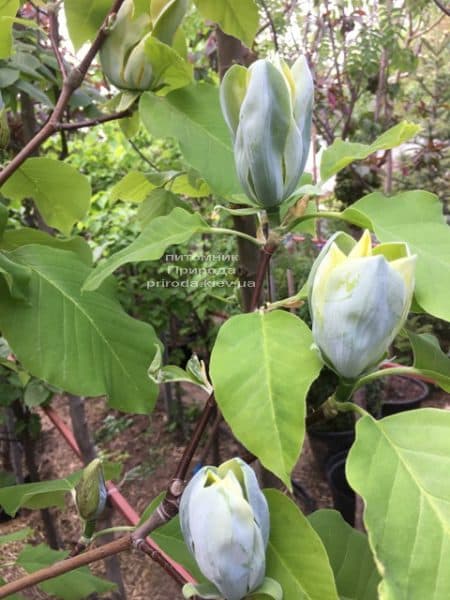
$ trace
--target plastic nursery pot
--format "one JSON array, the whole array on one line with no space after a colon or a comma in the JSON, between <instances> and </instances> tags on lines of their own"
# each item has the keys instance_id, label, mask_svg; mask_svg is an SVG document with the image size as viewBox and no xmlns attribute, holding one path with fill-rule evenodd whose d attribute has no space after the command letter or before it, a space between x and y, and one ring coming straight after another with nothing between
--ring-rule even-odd
<instances>
[{"instance_id":1,"label":"plastic nursery pot","mask_svg":"<svg viewBox=\"0 0 450 600\"><path fill-rule=\"evenodd\" d=\"M346 450L331 457L327 463L326 468L326 474L333 500L334 508L340 512L342 516L349 524L353 526L355 521L356 495L347 482L345 471L345 467L348 451Z\"/></svg>"},{"instance_id":2,"label":"plastic nursery pot","mask_svg":"<svg viewBox=\"0 0 450 600\"><path fill-rule=\"evenodd\" d=\"M311 448L314 458L322 473L325 473L328 461L334 456L342 452L348 452L355 439L355 434L354 425L352 426L347 422L344 429L339 429L334 420L327 424L326 428L320 428L316 426L312 426L308 428L308 435Z\"/></svg>"},{"instance_id":3,"label":"plastic nursery pot","mask_svg":"<svg viewBox=\"0 0 450 600\"><path fill-rule=\"evenodd\" d=\"M422 401L429 395L429 388L425 383L419 380L403 376L392 376L387 378L381 403L381 417L385 417L400 412L420 408Z\"/></svg>"}]
</instances>

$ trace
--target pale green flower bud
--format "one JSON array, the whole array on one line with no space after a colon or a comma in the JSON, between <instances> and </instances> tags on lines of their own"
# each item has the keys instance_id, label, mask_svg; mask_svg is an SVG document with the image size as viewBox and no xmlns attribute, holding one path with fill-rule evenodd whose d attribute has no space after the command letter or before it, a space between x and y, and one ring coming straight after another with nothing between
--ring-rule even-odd
<instances>
[{"instance_id":1,"label":"pale green flower bud","mask_svg":"<svg viewBox=\"0 0 450 600\"><path fill-rule=\"evenodd\" d=\"M75 489L75 494L76 504L80 515L85 521L89 522L95 520L103 511L106 505L107 491L104 479L102 464L100 459L93 459L84 469L80 480Z\"/></svg>"},{"instance_id":2,"label":"pale green flower bud","mask_svg":"<svg viewBox=\"0 0 450 600\"><path fill-rule=\"evenodd\" d=\"M381 244L373 249L370 233L366 230L358 243L349 240L349 236L338 233L326 245L313 266L309 284L309 303L313 324L313 339L323 359L341 378L353 380L365 373L376 368L384 358L389 346L403 325L410 308L414 289L414 277L416 256L412 256L406 243Z\"/></svg>"},{"instance_id":3,"label":"pale green flower bud","mask_svg":"<svg viewBox=\"0 0 450 600\"><path fill-rule=\"evenodd\" d=\"M145 55L141 40L151 31L151 19L150 14L143 12L137 14L133 0L125 0L119 10L109 33L100 50L100 60L103 71L111 83L120 89L139 90L149 89L152 79L152 67ZM130 58L132 62L133 68L127 68Z\"/></svg>"},{"instance_id":4,"label":"pale green flower bud","mask_svg":"<svg viewBox=\"0 0 450 600\"><path fill-rule=\"evenodd\" d=\"M193 477L183 494L180 505L180 515L181 527L185 541L203 574L217 589L217 596L210 595L206 597L219 597L228 600L240 600L262 584L265 574L265 549L268 541L269 529L269 515L267 503L260 489L254 472L242 460L235 458L217 467L204 467Z\"/></svg>"},{"instance_id":5,"label":"pale green flower bud","mask_svg":"<svg viewBox=\"0 0 450 600\"><path fill-rule=\"evenodd\" d=\"M276 207L293 193L303 172L309 151L311 133L313 94L313 81L305 57L299 57L290 70L283 60L276 56L271 59L259 59L247 69L237 64L229 69L221 83L220 98L224 117L233 137L236 169L241 184L247 196L256 203L270 211Z\"/></svg>"},{"instance_id":6,"label":"pale green flower bud","mask_svg":"<svg viewBox=\"0 0 450 600\"><path fill-rule=\"evenodd\" d=\"M111 83L120 89L138 91L150 90L156 82L161 65L157 64L152 65L152 61L146 49L146 42L150 36L164 44L170 45L187 9L187 0L153 0L147 12L143 11L141 6L133 0L125 0L118 12L105 41L100 50L100 60L103 71Z\"/></svg>"}]
</instances>

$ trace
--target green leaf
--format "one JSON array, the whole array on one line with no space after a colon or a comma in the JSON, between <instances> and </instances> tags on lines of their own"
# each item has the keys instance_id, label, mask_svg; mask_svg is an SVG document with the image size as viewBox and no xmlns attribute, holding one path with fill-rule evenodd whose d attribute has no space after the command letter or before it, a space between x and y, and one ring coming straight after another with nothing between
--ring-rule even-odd
<instances>
[{"instance_id":1,"label":"green leaf","mask_svg":"<svg viewBox=\"0 0 450 600\"><path fill-rule=\"evenodd\" d=\"M170 186L171 191L177 194L184 195L193 198L201 198L209 196L212 192L206 182L192 169L188 174L184 173L175 179L173 181Z\"/></svg>"},{"instance_id":2,"label":"green leaf","mask_svg":"<svg viewBox=\"0 0 450 600\"><path fill-rule=\"evenodd\" d=\"M156 187L146 176L144 173L137 171L130 171L117 183L113 186L109 192L108 197L110 203L113 203L119 200L135 203L140 203L146 198L150 191Z\"/></svg>"},{"instance_id":3,"label":"green leaf","mask_svg":"<svg viewBox=\"0 0 450 600\"><path fill-rule=\"evenodd\" d=\"M62 508L66 505L66 494L72 490L81 476L81 470L63 479L16 485L4 487L0 488L0 504L8 515L14 516L18 510L22 507L33 509L45 508L55 506Z\"/></svg>"},{"instance_id":4,"label":"green leaf","mask_svg":"<svg viewBox=\"0 0 450 600\"><path fill-rule=\"evenodd\" d=\"M380 579L369 545L367 536L351 527L342 517L338 511L325 509L317 511L308 517L309 522L320 537L326 549L335 577L336 584L340 598L344 600L378 600L377 589Z\"/></svg>"},{"instance_id":5,"label":"green leaf","mask_svg":"<svg viewBox=\"0 0 450 600\"><path fill-rule=\"evenodd\" d=\"M146 40L144 50L146 55L152 66L153 72L152 89L166 94L172 91L189 85L192 81L192 66L184 60L181 57L174 49L150 35Z\"/></svg>"},{"instance_id":6,"label":"green leaf","mask_svg":"<svg viewBox=\"0 0 450 600\"><path fill-rule=\"evenodd\" d=\"M3 66L0 70L0 88L5 88L11 85L15 82L20 78L20 70L8 68ZM1 31L1 20L0 18L0 33ZM1 46L1 41L0 44Z\"/></svg>"},{"instance_id":7,"label":"green leaf","mask_svg":"<svg viewBox=\"0 0 450 600\"><path fill-rule=\"evenodd\" d=\"M12 542L21 541L32 535L34 532L34 530L28 527L8 534L0 535L0 544L6 544Z\"/></svg>"},{"instance_id":8,"label":"green leaf","mask_svg":"<svg viewBox=\"0 0 450 600\"><path fill-rule=\"evenodd\" d=\"M383 578L379 597L388 600L440 600L450 597L450 572L446 567L450 546L450 481L448 474L450 467L450 412L436 409L421 409L394 415L378 421L367 415L359 420L356 427L356 440L350 452L347 463L347 477L351 486L365 501L364 521L368 531L370 544Z\"/></svg>"},{"instance_id":9,"label":"green leaf","mask_svg":"<svg viewBox=\"0 0 450 600\"><path fill-rule=\"evenodd\" d=\"M75 237L68 239L60 239L39 230L31 228L22 228L18 229L5 231L0 243L0 249L11 251L26 245L38 244L74 252L89 267L92 263L92 252L88 243L81 237Z\"/></svg>"},{"instance_id":10,"label":"green leaf","mask_svg":"<svg viewBox=\"0 0 450 600\"><path fill-rule=\"evenodd\" d=\"M19 300L25 300L28 298L29 284L31 273L30 269L12 260L10 256L0 252L0 277L2 277L8 288L9 295L13 298Z\"/></svg>"},{"instance_id":11,"label":"green leaf","mask_svg":"<svg viewBox=\"0 0 450 600\"><path fill-rule=\"evenodd\" d=\"M80 600L94 593L102 593L110 591L116 588L115 584L108 581L92 575L87 567L82 567L39 584L39 586L44 592L65 600ZM28 573L32 573L53 564L58 561L64 560L69 553L54 550L43 544L34 547L26 546L17 559L17 563L25 569Z\"/></svg>"},{"instance_id":12,"label":"green leaf","mask_svg":"<svg viewBox=\"0 0 450 600\"><path fill-rule=\"evenodd\" d=\"M259 600L260 598L263 600L269 598L273 600L283 600L283 592L281 587L279 583L273 579L265 577L263 582L256 591L253 592L248 595L248 598L252 598L255 600Z\"/></svg>"},{"instance_id":13,"label":"green leaf","mask_svg":"<svg viewBox=\"0 0 450 600\"><path fill-rule=\"evenodd\" d=\"M175 208L169 215L159 217L149 222L137 239L126 248L113 255L98 266L91 274L84 284L83 290L94 290L116 269L122 265L131 262L153 261L159 259L170 245L187 242L195 233L207 232L211 229L198 213L192 214L180 208Z\"/></svg>"},{"instance_id":14,"label":"green leaf","mask_svg":"<svg viewBox=\"0 0 450 600\"><path fill-rule=\"evenodd\" d=\"M435 381L445 391L450 392L450 357L441 350L438 339L430 334L418 334L408 331L408 336L411 343L414 354L414 367L420 370L421 373Z\"/></svg>"},{"instance_id":15,"label":"green leaf","mask_svg":"<svg viewBox=\"0 0 450 600\"><path fill-rule=\"evenodd\" d=\"M32 407L39 406L49 400L52 395L51 391L45 384L40 381L36 379L32 379L28 384L25 389L24 396L24 402L28 407Z\"/></svg>"},{"instance_id":16,"label":"green leaf","mask_svg":"<svg viewBox=\"0 0 450 600\"><path fill-rule=\"evenodd\" d=\"M298 458L304 438L305 396L311 384L318 375L322 366L316 353L311 350L312 336L307 326L295 315L281 310L268 313L257 312L232 317L221 327L212 353L210 372L218 404L225 419L238 439L290 488L291 484L290 474Z\"/></svg>"},{"instance_id":17,"label":"green leaf","mask_svg":"<svg viewBox=\"0 0 450 600\"><path fill-rule=\"evenodd\" d=\"M270 517L270 534L266 558L267 562L266 575L281 584L283 591L283 600L338 600L333 574L324 546L313 528L294 502L277 490L264 490L269 505Z\"/></svg>"},{"instance_id":18,"label":"green leaf","mask_svg":"<svg viewBox=\"0 0 450 600\"><path fill-rule=\"evenodd\" d=\"M15 16L19 7L19 0L2 0L0 7L0 59L5 59L10 56L12 47L12 28Z\"/></svg>"},{"instance_id":19,"label":"green leaf","mask_svg":"<svg viewBox=\"0 0 450 600\"><path fill-rule=\"evenodd\" d=\"M5 230L8 220L8 210L5 205L1 202L0 203L0 243ZM0 96L0 103L1 105L1 94ZM0 105L0 110L1 110L1 106Z\"/></svg>"},{"instance_id":20,"label":"green leaf","mask_svg":"<svg viewBox=\"0 0 450 600\"><path fill-rule=\"evenodd\" d=\"M85 295L81 291L81 285L92 271L74 253L39 245L30 245L18 249L10 254L13 259L31 269L29 303L16 303L4 293L0 295L0 328L18 359L29 372L50 384L76 395L91 396L108 395L111 406L125 411L147 413L152 410L156 397L157 389L147 376L147 369L155 353L156 337L151 326L127 316L118 303L111 285L105 285L95 293Z\"/></svg>"},{"instance_id":21,"label":"green leaf","mask_svg":"<svg viewBox=\"0 0 450 600\"><path fill-rule=\"evenodd\" d=\"M69 165L59 161L46 158L29 158L23 164L2 187L1 191L5 196L19 201L25 198L30 197L34 199L41 214L48 225L57 228L66 235L69 236L74 223L84 218L90 206L91 188L88 178Z\"/></svg>"},{"instance_id":22,"label":"green leaf","mask_svg":"<svg viewBox=\"0 0 450 600\"><path fill-rule=\"evenodd\" d=\"M323 182L355 160L362 160L379 150L384 150L393 148L405 142L413 137L420 131L421 127L408 121L403 121L382 134L371 145L347 142L340 139L336 140L332 145L323 152L321 161L320 170L321 178Z\"/></svg>"},{"instance_id":23,"label":"green leaf","mask_svg":"<svg viewBox=\"0 0 450 600\"><path fill-rule=\"evenodd\" d=\"M242 192L236 174L230 136L221 113L218 88L203 82L172 92L163 98L149 92L143 94L140 101L140 111L142 122L152 136L163 138L170 137L177 139L185 159L193 168L197 170L216 194L224 196Z\"/></svg>"},{"instance_id":24,"label":"green leaf","mask_svg":"<svg viewBox=\"0 0 450 600\"><path fill-rule=\"evenodd\" d=\"M163 188L157 188L151 191L150 191L147 197L140 206L137 215L143 229L145 229L152 220L158 217L167 215L176 207L184 209L191 212L189 205L184 202L175 194Z\"/></svg>"},{"instance_id":25,"label":"green leaf","mask_svg":"<svg viewBox=\"0 0 450 600\"><path fill-rule=\"evenodd\" d=\"M86 41L93 40L106 15L112 4L110 0L64 0L64 7L69 35L75 49L77 52Z\"/></svg>"},{"instance_id":26,"label":"green leaf","mask_svg":"<svg viewBox=\"0 0 450 600\"><path fill-rule=\"evenodd\" d=\"M364 197L342 213L343 218L359 225L361 221L366 222L381 242L390 242L403 241L407 242L412 253L417 255L415 299L424 310L450 322L450 304L448 300L450 290L448 284L450 280L450 230L443 217L441 204L436 196L426 191L407 191L388 197L379 192L372 193Z\"/></svg>"},{"instance_id":27,"label":"green leaf","mask_svg":"<svg viewBox=\"0 0 450 600\"><path fill-rule=\"evenodd\" d=\"M205 19L216 22L224 32L243 41L249 47L251 47L259 25L259 19L258 8L254 0L222 0L219 2L208 0L193 0Z\"/></svg>"},{"instance_id":28,"label":"green leaf","mask_svg":"<svg viewBox=\"0 0 450 600\"><path fill-rule=\"evenodd\" d=\"M217 589L212 583L209 582L200 584L195 584L189 583L184 585L182 589L183 597L189 599L195 597L199 597L203 599L217 600L221 600L224 598Z\"/></svg>"}]
</instances>

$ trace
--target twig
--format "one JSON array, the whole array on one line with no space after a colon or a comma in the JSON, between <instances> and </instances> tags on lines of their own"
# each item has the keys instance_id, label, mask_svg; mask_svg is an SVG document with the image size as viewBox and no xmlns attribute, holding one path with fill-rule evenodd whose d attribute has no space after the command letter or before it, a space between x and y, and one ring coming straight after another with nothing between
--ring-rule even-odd
<instances>
[{"instance_id":1,"label":"twig","mask_svg":"<svg viewBox=\"0 0 450 600\"><path fill-rule=\"evenodd\" d=\"M450 7L446 7L440 0L434 0L435 3L442 12L444 12L445 15L450 16Z\"/></svg>"},{"instance_id":2,"label":"twig","mask_svg":"<svg viewBox=\"0 0 450 600\"><path fill-rule=\"evenodd\" d=\"M58 5L49 5L48 17L49 19L49 37L51 42L52 48L56 58L63 80L67 78L67 73L66 66L63 59L59 46L60 39L59 34L58 15L57 13L58 9Z\"/></svg>"},{"instance_id":3,"label":"twig","mask_svg":"<svg viewBox=\"0 0 450 600\"><path fill-rule=\"evenodd\" d=\"M78 66L74 67L66 77L63 76L63 84L61 92L54 109L48 120L42 128L25 146L0 173L0 186L2 186L9 178L41 144L60 128L60 122L62 118L66 107L74 91L81 85L94 58L108 34L108 25L112 15L115 15L125 0L115 0L96 36L92 44Z\"/></svg>"},{"instance_id":4,"label":"twig","mask_svg":"<svg viewBox=\"0 0 450 600\"><path fill-rule=\"evenodd\" d=\"M143 550L146 545L145 537L152 531L168 521L178 514L179 504L185 485L185 479L191 462L203 434L213 413L217 407L213 393L208 399L201 415L196 424L194 431L190 440L184 451L173 477L169 484L165 497L151 516L133 532L132 537L135 546Z\"/></svg>"},{"instance_id":5,"label":"twig","mask_svg":"<svg viewBox=\"0 0 450 600\"><path fill-rule=\"evenodd\" d=\"M138 147L133 141L134 140L128 139L128 141L133 149L139 156L139 157L156 171L160 171L161 169L147 157L146 157Z\"/></svg>"},{"instance_id":6,"label":"twig","mask_svg":"<svg viewBox=\"0 0 450 600\"><path fill-rule=\"evenodd\" d=\"M279 50L278 38L276 29L275 24L273 20L272 15L269 9L265 0L259 0L263 8L269 23L272 34L272 38L275 50L278 52Z\"/></svg>"},{"instance_id":7,"label":"twig","mask_svg":"<svg viewBox=\"0 0 450 600\"><path fill-rule=\"evenodd\" d=\"M83 566L130 549L132 546L130 535L126 535L114 541L74 557L63 560L10 583L6 584L0 588L0 598L4 598L12 594L20 591Z\"/></svg>"},{"instance_id":8,"label":"twig","mask_svg":"<svg viewBox=\"0 0 450 600\"><path fill-rule=\"evenodd\" d=\"M68 131L77 130L86 127L90 127L114 120L117 120L131 116L131 112L130 109L126 109L126 110L115 113L108 115L102 115L94 118L76 122L70 123L61 122L56 124L56 130L61 131Z\"/></svg>"}]
</instances>

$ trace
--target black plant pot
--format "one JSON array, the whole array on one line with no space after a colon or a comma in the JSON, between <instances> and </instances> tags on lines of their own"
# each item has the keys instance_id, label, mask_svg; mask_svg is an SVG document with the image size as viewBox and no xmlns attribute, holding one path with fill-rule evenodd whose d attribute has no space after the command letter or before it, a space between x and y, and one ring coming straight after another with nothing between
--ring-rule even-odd
<instances>
[{"instance_id":1,"label":"black plant pot","mask_svg":"<svg viewBox=\"0 0 450 600\"><path fill-rule=\"evenodd\" d=\"M340 512L342 516L353 527L355 520L356 496L355 492L351 489L347 481L345 473L345 467L348 451L343 451L330 458L326 466L326 474L328 483L332 494L334 507Z\"/></svg>"},{"instance_id":2,"label":"black plant pot","mask_svg":"<svg viewBox=\"0 0 450 600\"><path fill-rule=\"evenodd\" d=\"M326 467L331 458L342 452L347 453L354 441L355 437L354 428L346 430L337 431L329 430L322 430L311 427L307 429L312 452L317 463L322 473L326 473Z\"/></svg>"},{"instance_id":3,"label":"black plant pot","mask_svg":"<svg viewBox=\"0 0 450 600\"><path fill-rule=\"evenodd\" d=\"M389 378L389 386L386 392L386 397L382 399L381 406L381 418L404 411L420 408L422 401L429 395L429 388L425 383L419 380L401 376L393 376Z\"/></svg>"}]
</instances>

